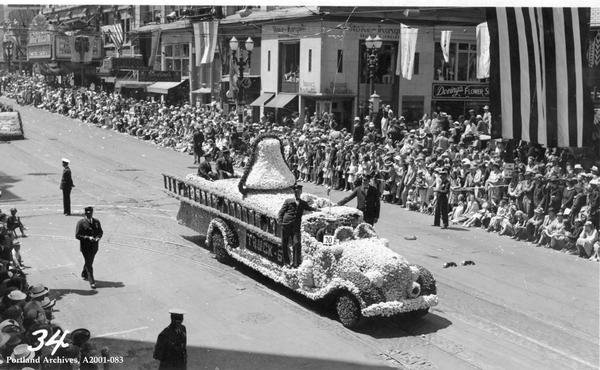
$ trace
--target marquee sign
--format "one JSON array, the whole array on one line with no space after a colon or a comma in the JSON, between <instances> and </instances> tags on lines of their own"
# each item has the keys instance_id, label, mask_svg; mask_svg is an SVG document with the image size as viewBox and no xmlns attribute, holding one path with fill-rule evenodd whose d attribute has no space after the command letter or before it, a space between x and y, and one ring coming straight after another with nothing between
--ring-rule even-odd
<instances>
[{"instance_id":1,"label":"marquee sign","mask_svg":"<svg viewBox=\"0 0 600 370\"><path fill-rule=\"evenodd\" d=\"M66 35L55 35L55 59L72 59L72 48L71 37Z\"/></svg>"},{"instance_id":2,"label":"marquee sign","mask_svg":"<svg viewBox=\"0 0 600 370\"><path fill-rule=\"evenodd\" d=\"M487 83L473 84L449 83L433 83L433 91L432 98L437 99L489 99L489 87Z\"/></svg>"}]
</instances>

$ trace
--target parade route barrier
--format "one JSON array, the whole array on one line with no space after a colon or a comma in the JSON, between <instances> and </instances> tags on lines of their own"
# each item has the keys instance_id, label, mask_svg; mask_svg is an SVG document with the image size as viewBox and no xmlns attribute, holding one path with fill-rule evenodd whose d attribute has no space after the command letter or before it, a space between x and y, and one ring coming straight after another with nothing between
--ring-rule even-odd
<instances>
[{"instance_id":1,"label":"parade route barrier","mask_svg":"<svg viewBox=\"0 0 600 370\"><path fill-rule=\"evenodd\" d=\"M24 134L23 127L21 119L19 112L0 112L0 139L5 141L12 140L24 139Z\"/></svg>"}]
</instances>

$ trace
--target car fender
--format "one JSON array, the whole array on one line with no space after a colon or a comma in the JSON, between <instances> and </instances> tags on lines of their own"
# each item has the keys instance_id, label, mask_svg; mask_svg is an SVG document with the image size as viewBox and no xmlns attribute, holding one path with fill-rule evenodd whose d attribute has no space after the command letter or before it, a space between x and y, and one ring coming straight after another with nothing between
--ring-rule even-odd
<instances>
[{"instance_id":1,"label":"car fender","mask_svg":"<svg viewBox=\"0 0 600 370\"><path fill-rule=\"evenodd\" d=\"M224 220L221 218L217 217L212 219L208 227L206 235L206 244L208 248L212 250L212 235L214 230L217 229L219 230L224 239L224 243L227 250L230 250L238 247L239 244L237 234L231 226Z\"/></svg>"}]
</instances>

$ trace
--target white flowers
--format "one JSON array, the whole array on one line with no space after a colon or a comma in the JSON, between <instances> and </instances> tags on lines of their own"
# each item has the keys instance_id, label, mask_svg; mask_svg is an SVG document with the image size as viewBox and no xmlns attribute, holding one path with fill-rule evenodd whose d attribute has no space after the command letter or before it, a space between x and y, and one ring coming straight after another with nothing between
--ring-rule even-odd
<instances>
[{"instance_id":1,"label":"white flowers","mask_svg":"<svg viewBox=\"0 0 600 370\"><path fill-rule=\"evenodd\" d=\"M388 317L400 313L414 311L421 309L426 309L438 304L438 299L437 295L427 295L425 296L421 296L413 299L409 299L402 301L381 302L362 309L362 315L366 317L373 316L381 316Z\"/></svg>"},{"instance_id":2,"label":"white flowers","mask_svg":"<svg viewBox=\"0 0 600 370\"><path fill-rule=\"evenodd\" d=\"M245 188L253 190L268 190L289 189L295 182L295 177L285 162L281 152L280 144L279 140L272 138L264 138L258 143L256 148L257 152L255 161L246 179Z\"/></svg>"}]
</instances>

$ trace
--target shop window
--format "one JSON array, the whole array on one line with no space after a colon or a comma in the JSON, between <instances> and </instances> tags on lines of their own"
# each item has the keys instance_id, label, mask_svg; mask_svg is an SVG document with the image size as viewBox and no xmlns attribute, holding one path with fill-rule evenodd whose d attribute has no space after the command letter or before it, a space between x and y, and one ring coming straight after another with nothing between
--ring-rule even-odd
<instances>
[{"instance_id":1,"label":"shop window","mask_svg":"<svg viewBox=\"0 0 600 370\"><path fill-rule=\"evenodd\" d=\"M165 70L170 71L177 71L181 72L181 76L184 77L189 75L189 71L190 51L189 44L185 43L186 44L171 44L165 45L164 49L165 63Z\"/></svg>"},{"instance_id":2,"label":"shop window","mask_svg":"<svg viewBox=\"0 0 600 370\"><path fill-rule=\"evenodd\" d=\"M402 96L402 115L404 116L407 123L411 124L420 120L424 113L424 96Z\"/></svg>"},{"instance_id":3,"label":"shop window","mask_svg":"<svg viewBox=\"0 0 600 370\"><path fill-rule=\"evenodd\" d=\"M397 49L397 43L386 41L385 40L377 53L377 61L374 73L374 83L379 84L393 84L396 67L396 59L395 57ZM369 52L365 45L363 40L360 45L361 67L360 83L369 83L369 74L370 74L368 61L369 59Z\"/></svg>"},{"instance_id":4,"label":"shop window","mask_svg":"<svg viewBox=\"0 0 600 370\"><path fill-rule=\"evenodd\" d=\"M282 83L293 83L297 84L299 80L300 44L298 40L294 42L284 42L280 43L280 67L281 79Z\"/></svg>"},{"instance_id":5,"label":"shop window","mask_svg":"<svg viewBox=\"0 0 600 370\"><path fill-rule=\"evenodd\" d=\"M438 81L478 81L476 74L476 62L477 58L476 49L476 44L464 42L450 44L449 53L449 62L445 63L440 43L436 41L434 55L434 79Z\"/></svg>"},{"instance_id":6,"label":"shop window","mask_svg":"<svg viewBox=\"0 0 600 370\"><path fill-rule=\"evenodd\" d=\"M308 72L311 72L312 70L312 49L309 49L308 54Z\"/></svg>"},{"instance_id":7,"label":"shop window","mask_svg":"<svg viewBox=\"0 0 600 370\"><path fill-rule=\"evenodd\" d=\"M337 73L343 73L343 50L339 50L338 48L337 53Z\"/></svg>"}]
</instances>

